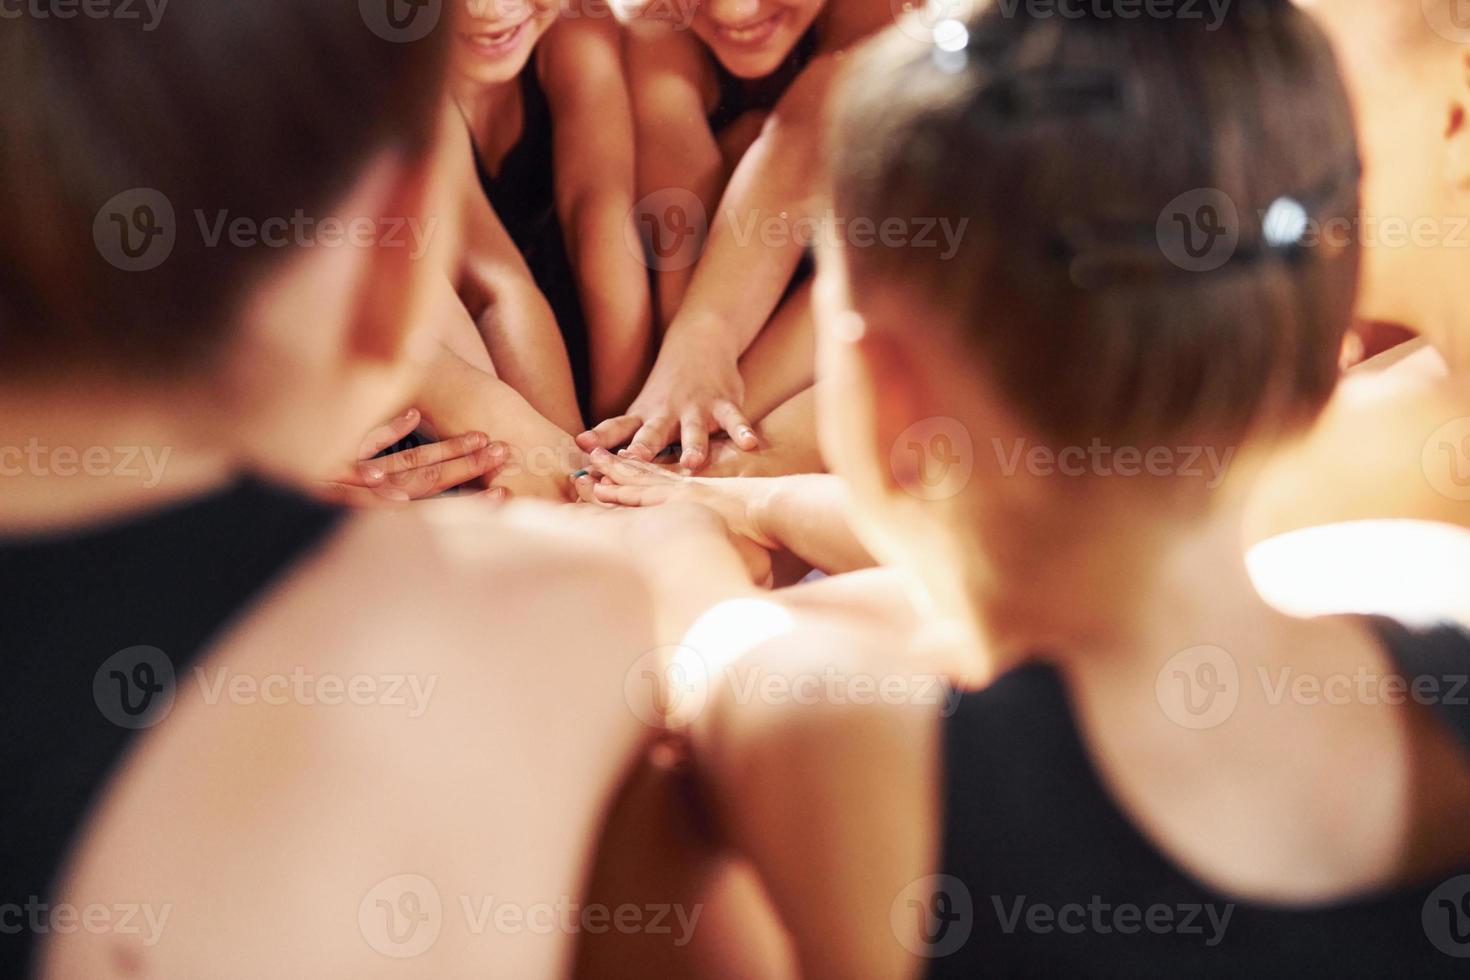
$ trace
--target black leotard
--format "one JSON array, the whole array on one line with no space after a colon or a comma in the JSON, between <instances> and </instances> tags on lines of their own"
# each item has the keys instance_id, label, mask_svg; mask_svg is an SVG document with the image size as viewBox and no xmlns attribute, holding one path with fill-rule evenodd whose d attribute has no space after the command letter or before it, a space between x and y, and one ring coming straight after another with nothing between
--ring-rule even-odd
<instances>
[{"instance_id":1,"label":"black leotard","mask_svg":"<svg viewBox=\"0 0 1470 980\"><path fill-rule=\"evenodd\" d=\"M549 303L569 352L578 400L585 414L590 403L590 351L587 324L576 278L556 204L554 125L550 106L539 81L534 60L521 71L520 82L524 118L521 137L502 160L499 172L492 177L476 153L476 168L487 198L526 262L537 285Z\"/></svg>"},{"instance_id":2,"label":"black leotard","mask_svg":"<svg viewBox=\"0 0 1470 980\"><path fill-rule=\"evenodd\" d=\"M193 661L263 590L327 537L340 518L337 510L249 480L219 492L117 524L64 535L0 539L0 649L5 681L0 687L0 779L5 807L0 822L0 973L22 975L51 929L46 907L54 901L58 875L93 805L138 735L166 717L176 685L185 683Z\"/></svg>"},{"instance_id":3,"label":"black leotard","mask_svg":"<svg viewBox=\"0 0 1470 980\"><path fill-rule=\"evenodd\" d=\"M1446 872L1418 885L1310 907L1276 906L1233 899L1192 878L1153 846L1111 795L1090 759L1062 678L1053 667L1039 664L1017 669L988 688L963 697L945 729L945 825L941 876L918 885L912 914L925 914L931 978L1020 977L1364 977L1470 977L1470 868ZM1450 627L1415 632L1387 620L1374 619L1375 628L1404 678L1434 677L1440 715L1464 742L1470 764L1470 632Z\"/></svg>"}]
</instances>

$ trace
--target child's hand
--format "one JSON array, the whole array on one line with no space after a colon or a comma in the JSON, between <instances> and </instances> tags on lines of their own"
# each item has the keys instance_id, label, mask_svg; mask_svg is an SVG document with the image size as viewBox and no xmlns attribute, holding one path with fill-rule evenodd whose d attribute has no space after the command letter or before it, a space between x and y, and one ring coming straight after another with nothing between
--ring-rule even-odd
<instances>
[{"instance_id":1,"label":"child's hand","mask_svg":"<svg viewBox=\"0 0 1470 980\"><path fill-rule=\"evenodd\" d=\"M421 419L417 410L411 409L371 431L365 439L355 465L332 480L318 484L319 495L334 502L354 506L383 506L434 496L475 479L492 476L503 466L507 458L505 447L491 443L484 433L474 432L379 458L377 454L414 431Z\"/></svg>"},{"instance_id":2,"label":"child's hand","mask_svg":"<svg viewBox=\"0 0 1470 980\"><path fill-rule=\"evenodd\" d=\"M612 450L630 439L629 452L636 458L649 462L677 438L682 446L681 465L692 471L702 468L708 460L709 433L722 428L741 450L752 451L760 446L753 428L741 410L745 388L736 361L684 344L666 342L649 378L627 414L606 421L577 437L577 445L587 451L597 448Z\"/></svg>"},{"instance_id":3,"label":"child's hand","mask_svg":"<svg viewBox=\"0 0 1470 980\"><path fill-rule=\"evenodd\" d=\"M643 507L675 502L697 503L718 514L732 534L756 544L769 551L779 549L779 543L763 530L758 517L767 494L770 481L750 478L713 479L685 477L655 465L612 455L604 450L595 450L591 457L591 470L603 478L602 482L586 484L586 488L597 502L622 506Z\"/></svg>"}]
</instances>

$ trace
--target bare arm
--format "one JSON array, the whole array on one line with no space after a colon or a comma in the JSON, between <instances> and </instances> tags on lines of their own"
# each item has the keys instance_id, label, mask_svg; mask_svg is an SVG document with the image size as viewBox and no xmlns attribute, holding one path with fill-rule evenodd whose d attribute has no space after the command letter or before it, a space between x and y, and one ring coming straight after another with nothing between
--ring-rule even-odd
<instances>
[{"instance_id":1,"label":"bare arm","mask_svg":"<svg viewBox=\"0 0 1470 980\"><path fill-rule=\"evenodd\" d=\"M652 206L638 215L639 229L649 240L657 286L658 321L666 329L682 303L705 239L704 227L718 203L727 176L721 150L708 125L702 84L709 71L709 55L692 32L675 30L668 25L640 22L627 32L628 68L638 147L638 198ZM694 216L687 212L691 201L700 209Z\"/></svg>"},{"instance_id":2,"label":"bare arm","mask_svg":"<svg viewBox=\"0 0 1470 980\"><path fill-rule=\"evenodd\" d=\"M473 169L473 152L466 128L451 126L458 149L456 167L462 187L463 256L455 285L489 352L497 376L523 396L541 414L569 432L580 429L581 421L568 356L551 308L536 285L527 266L485 196Z\"/></svg>"},{"instance_id":3,"label":"bare arm","mask_svg":"<svg viewBox=\"0 0 1470 980\"><path fill-rule=\"evenodd\" d=\"M908 913L908 900L930 898L917 885L938 866L940 843L940 709L935 676L895 658L868 653L874 638L850 630L810 627L774 639L717 674L709 705L692 723L693 762L721 840L753 863L773 904L793 940L802 976L900 978L921 975L919 916ZM748 698L737 687L778 677L787 682L775 689L823 691L815 703ZM854 704L846 684L897 684L914 693L910 702Z\"/></svg>"},{"instance_id":4,"label":"bare arm","mask_svg":"<svg viewBox=\"0 0 1470 980\"><path fill-rule=\"evenodd\" d=\"M484 432L506 449L505 464L492 483L518 497L539 497L560 501L572 500L570 474L586 465L586 457L567 433L539 414L523 396L498 378L476 369L445 348L437 359L430 374L431 380L417 402L426 420L440 432Z\"/></svg>"},{"instance_id":5,"label":"bare arm","mask_svg":"<svg viewBox=\"0 0 1470 980\"><path fill-rule=\"evenodd\" d=\"M606 479L593 490L602 502L627 506L650 506L674 500L688 500L705 505L725 518L731 530L771 550L788 550L825 573L837 573L871 567L876 563L864 545L859 541L846 517L848 496L845 484L838 477L814 474L773 478L687 478L653 465L594 450L590 465Z\"/></svg>"},{"instance_id":6,"label":"bare arm","mask_svg":"<svg viewBox=\"0 0 1470 980\"><path fill-rule=\"evenodd\" d=\"M723 429L741 449L754 449L759 441L742 407L746 393L736 363L775 310L815 232L823 161L822 138L826 96L839 68L836 57L819 57L803 72L769 118L730 179L686 297L666 335L648 382L625 416L603 422L581 440L583 446L612 448L631 438L633 452L648 460L677 438L683 447L685 465L695 470L706 464L709 431Z\"/></svg>"},{"instance_id":7,"label":"bare arm","mask_svg":"<svg viewBox=\"0 0 1470 980\"><path fill-rule=\"evenodd\" d=\"M592 371L592 412L598 419L623 411L635 396L651 360L652 305L646 268L629 243L637 241L634 222L635 158L633 115L622 60L621 36L615 24L607 18L589 16L557 23L544 40L546 86L556 124L555 149L558 206L588 323Z\"/></svg>"}]
</instances>

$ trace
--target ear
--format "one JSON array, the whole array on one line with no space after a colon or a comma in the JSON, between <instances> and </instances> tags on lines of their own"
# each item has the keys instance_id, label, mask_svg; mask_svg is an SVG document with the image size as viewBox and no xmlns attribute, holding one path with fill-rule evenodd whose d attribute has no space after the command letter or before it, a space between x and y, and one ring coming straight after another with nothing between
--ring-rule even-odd
<instances>
[{"instance_id":1,"label":"ear","mask_svg":"<svg viewBox=\"0 0 1470 980\"><path fill-rule=\"evenodd\" d=\"M423 329L425 302L433 276L445 274L436 249L430 248L434 236L441 231L432 200L434 161L436 154L425 152L412 159L397 153L388 154L375 163L353 197L357 206L346 210L350 221L365 217L377 223L371 244L362 247L361 279L346 338L346 352L355 359L381 363L398 361L414 345L416 331Z\"/></svg>"},{"instance_id":2,"label":"ear","mask_svg":"<svg viewBox=\"0 0 1470 980\"><path fill-rule=\"evenodd\" d=\"M868 331L856 345L873 393L872 459L878 462L878 479L886 493L902 492L922 477L922 453L910 453L905 444L915 427L923 420L921 382L916 370L913 350L898 339L878 331Z\"/></svg>"},{"instance_id":3,"label":"ear","mask_svg":"<svg viewBox=\"0 0 1470 980\"><path fill-rule=\"evenodd\" d=\"M1470 198L1470 53L1464 53L1461 57L1453 77L1455 81L1447 111L1444 136L1445 144L1445 178L1447 188L1453 196Z\"/></svg>"}]
</instances>

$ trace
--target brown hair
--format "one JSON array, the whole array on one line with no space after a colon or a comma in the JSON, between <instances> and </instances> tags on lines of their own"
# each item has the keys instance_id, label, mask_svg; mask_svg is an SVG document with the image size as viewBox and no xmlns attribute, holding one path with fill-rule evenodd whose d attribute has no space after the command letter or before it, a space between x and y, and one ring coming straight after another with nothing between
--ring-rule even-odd
<instances>
[{"instance_id":1,"label":"brown hair","mask_svg":"<svg viewBox=\"0 0 1470 980\"><path fill-rule=\"evenodd\" d=\"M917 45L896 31L859 60L839 102L833 160L838 215L969 222L958 253L947 262L935 250L906 247L848 248L855 280L901 284L962 324L983 369L1039 436L1073 445L1097 437L1154 443L1184 435L1232 443L1257 430L1290 428L1314 417L1335 387L1339 346L1354 304L1359 254L1355 234L1338 247L1311 247L1295 238L1300 219L1350 218L1357 209L1357 158L1351 112L1329 45L1309 19L1286 2L1240 0L1216 29L1200 21L1006 15L1014 5L993 5L966 24L940 27L940 44ZM1192 246L1217 240L1230 258L1214 268ZM1239 215L1224 235L1208 236L1229 220L1232 205ZM1277 202L1274 224L1259 217Z\"/></svg>"},{"instance_id":2,"label":"brown hair","mask_svg":"<svg viewBox=\"0 0 1470 980\"><path fill-rule=\"evenodd\" d=\"M290 218L299 210L317 219L348 190L375 153L393 147L419 154L432 129L441 82L442 48L438 29L415 41L389 40L351 3L293 0L189 0L169 6L147 30L136 21L79 16L63 19L22 16L0 29L0 198L7 202L0 223L0 359L11 376L90 366L148 376L174 373L219 348L245 291L290 250L280 248L210 248L195 226L195 210L251 219ZM121 193L142 188L124 202L165 200L177 213L177 241L166 261L145 271L121 269L104 254L105 207ZM163 221L154 211L139 211L139 220Z\"/></svg>"}]
</instances>

